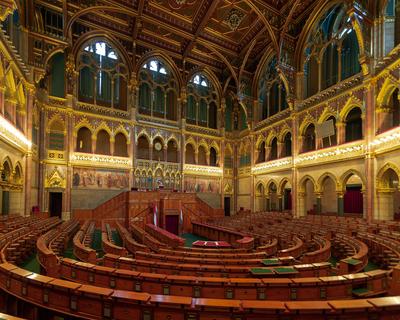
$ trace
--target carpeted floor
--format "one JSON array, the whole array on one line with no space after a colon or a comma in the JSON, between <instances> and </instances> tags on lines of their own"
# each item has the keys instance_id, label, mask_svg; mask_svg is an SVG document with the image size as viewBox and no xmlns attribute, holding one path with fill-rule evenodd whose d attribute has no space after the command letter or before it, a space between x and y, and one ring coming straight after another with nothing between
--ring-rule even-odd
<instances>
[{"instance_id":1,"label":"carpeted floor","mask_svg":"<svg viewBox=\"0 0 400 320\"><path fill-rule=\"evenodd\" d=\"M91 248L97 251L99 257L101 258L104 254L103 250L102 249L102 233L100 229L96 229L93 234L93 240L92 238Z\"/></svg>"},{"instance_id":2,"label":"carpeted floor","mask_svg":"<svg viewBox=\"0 0 400 320\"><path fill-rule=\"evenodd\" d=\"M189 233L185 233L187 234L182 234L181 237L185 239L185 247L192 247L192 243L198 240L209 240L206 238L202 237Z\"/></svg>"},{"instance_id":3,"label":"carpeted floor","mask_svg":"<svg viewBox=\"0 0 400 320\"><path fill-rule=\"evenodd\" d=\"M72 259L77 260L73 253L73 246L72 239L71 239L68 244L68 246L64 252L63 253L63 257L69 258Z\"/></svg>"},{"instance_id":4,"label":"carpeted floor","mask_svg":"<svg viewBox=\"0 0 400 320\"><path fill-rule=\"evenodd\" d=\"M123 247L123 243L122 239L119 234L117 230L113 230L112 233L112 238L115 244L115 245Z\"/></svg>"},{"instance_id":5,"label":"carpeted floor","mask_svg":"<svg viewBox=\"0 0 400 320\"><path fill-rule=\"evenodd\" d=\"M21 266L21 268L25 269L32 272L40 274L40 265L36 257L36 253L33 253Z\"/></svg>"}]
</instances>

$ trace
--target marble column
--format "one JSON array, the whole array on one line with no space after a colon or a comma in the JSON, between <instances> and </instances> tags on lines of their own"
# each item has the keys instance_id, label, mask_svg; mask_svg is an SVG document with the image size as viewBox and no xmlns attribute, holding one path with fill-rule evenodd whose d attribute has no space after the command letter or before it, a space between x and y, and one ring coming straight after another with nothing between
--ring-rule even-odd
<instances>
[{"instance_id":1,"label":"marble column","mask_svg":"<svg viewBox=\"0 0 400 320\"><path fill-rule=\"evenodd\" d=\"M371 222L373 218L376 207L375 201L376 179L376 157L374 153L368 147L365 158L366 191L366 217L369 222ZM375 128L375 88L376 84L373 80L370 85L364 92L365 110L362 118L363 128L363 134L367 147L374 140L376 131Z\"/></svg>"},{"instance_id":2,"label":"marble column","mask_svg":"<svg viewBox=\"0 0 400 320\"><path fill-rule=\"evenodd\" d=\"M306 215L305 200L305 193L303 192L299 192L297 193L298 205L297 210L295 213L297 218L298 218L302 217Z\"/></svg>"},{"instance_id":3,"label":"marble column","mask_svg":"<svg viewBox=\"0 0 400 320\"><path fill-rule=\"evenodd\" d=\"M278 211L281 212L283 211L283 199L284 199L282 195L278 194Z\"/></svg>"},{"instance_id":4,"label":"marble column","mask_svg":"<svg viewBox=\"0 0 400 320\"><path fill-rule=\"evenodd\" d=\"M322 194L321 192L317 192L315 193L316 199L316 212L317 214L321 214L322 212Z\"/></svg>"},{"instance_id":5,"label":"marble column","mask_svg":"<svg viewBox=\"0 0 400 320\"><path fill-rule=\"evenodd\" d=\"M380 220L393 220L394 214L394 205L393 196L394 190L391 188L383 190L378 190L377 195L378 205L377 207L379 215L377 218Z\"/></svg>"},{"instance_id":6,"label":"marble column","mask_svg":"<svg viewBox=\"0 0 400 320\"><path fill-rule=\"evenodd\" d=\"M97 136L93 134L92 136L91 145L91 153L96 154L97 152L96 148Z\"/></svg>"},{"instance_id":7,"label":"marble column","mask_svg":"<svg viewBox=\"0 0 400 320\"><path fill-rule=\"evenodd\" d=\"M340 192L337 192L337 211L339 216L345 215L344 214L344 194L341 190Z\"/></svg>"},{"instance_id":8,"label":"marble column","mask_svg":"<svg viewBox=\"0 0 400 320\"><path fill-rule=\"evenodd\" d=\"M336 122L337 140L337 145L341 145L341 144L345 143L345 124L346 123L339 121Z\"/></svg>"},{"instance_id":9,"label":"marble column","mask_svg":"<svg viewBox=\"0 0 400 320\"><path fill-rule=\"evenodd\" d=\"M114 156L115 148L115 139L114 137L110 137L110 155Z\"/></svg>"},{"instance_id":10,"label":"marble column","mask_svg":"<svg viewBox=\"0 0 400 320\"><path fill-rule=\"evenodd\" d=\"M5 93L6 87L1 85L0 86L0 114L3 115L5 114Z\"/></svg>"},{"instance_id":11,"label":"marble column","mask_svg":"<svg viewBox=\"0 0 400 320\"><path fill-rule=\"evenodd\" d=\"M24 175L25 184L24 188L25 194L24 205L25 203L25 216L29 216L31 214L32 200L31 202L32 180L32 154L30 149L26 154L25 169L25 177ZM33 112L35 91L34 87L32 87L27 89L26 113L25 132L26 138L30 141L32 141L32 126Z\"/></svg>"},{"instance_id":12,"label":"marble column","mask_svg":"<svg viewBox=\"0 0 400 320\"><path fill-rule=\"evenodd\" d=\"M46 140L46 123L47 113L44 107L42 105L40 108L40 121L39 134L41 143L39 143L39 171L38 175L39 179L38 184L39 188L38 199L39 208L41 212L45 212L46 208L45 207L45 189L44 185L45 181L45 165L42 161L46 158L45 151L46 151L45 147L45 143L42 142Z\"/></svg>"},{"instance_id":13,"label":"marble column","mask_svg":"<svg viewBox=\"0 0 400 320\"><path fill-rule=\"evenodd\" d=\"M269 195L266 199L266 211L269 211L267 212L271 211L271 201L269 197Z\"/></svg>"}]
</instances>

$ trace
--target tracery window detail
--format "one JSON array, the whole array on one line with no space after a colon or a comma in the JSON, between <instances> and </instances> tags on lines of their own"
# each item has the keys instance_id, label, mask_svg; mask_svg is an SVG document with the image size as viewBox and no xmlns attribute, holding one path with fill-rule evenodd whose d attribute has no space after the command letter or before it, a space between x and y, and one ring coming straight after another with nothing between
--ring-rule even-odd
<instances>
[{"instance_id":1,"label":"tracery window detail","mask_svg":"<svg viewBox=\"0 0 400 320\"><path fill-rule=\"evenodd\" d=\"M326 12L316 25L308 38L308 42L304 50L304 97L307 98L331 86L356 74L361 71L359 60L359 47L356 33L352 25L351 19L346 12L345 5L336 5Z\"/></svg>"},{"instance_id":2,"label":"tracery window detail","mask_svg":"<svg viewBox=\"0 0 400 320\"><path fill-rule=\"evenodd\" d=\"M123 110L127 110L127 94L128 72L126 65L119 55L116 50L107 43L103 41L96 40L85 44L77 57L79 74L79 100L85 102L91 103L102 106L115 108Z\"/></svg>"},{"instance_id":3,"label":"tracery window detail","mask_svg":"<svg viewBox=\"0 0 400 320\"><path fill-rule=\"evenodd\" d=\"M400 43L400 4L398 0L388 0L384 8L383 12L384 34L384 38L385 42L384 47L384 55L386 55L396 46Z\"/></svg>"},{"instance_id":4,"label":"tracery window detail","mask_svg":"<svg viewBox=\"0 0 400 320\"><path fill-rule=\"evenodd\" d=\"M187 86L187 90L188 94L187 99L187 106L186 119L189 124L191 124L217 129L217 115L218 95L212 83L204 74L198 73L192 77Z\"/></svg>"},{"instance_id":5,"label":"tracery window detail","mask_svg":"<svg viewBox=\"0 0 400 320\"><path fill-rule=\"evenodd\" d=\"M139 113L155 117L162 118L169 120L176 121L178 113L177 110L178 88L178 84L170 70L165 63L159 60L151 59L144 64L141 69L139 75Z\"/></svg>"},{"instance_id":6,"label":"tracery window detail","mask_svg":"<svg viewBox=\"0 0 400 320\"><path fill-rule=\"evenodd\" d=\"M266 65L263 72L258 84L258 97L260 105L260 120L263 120L287 108L288 106L286 98L286 90L281 78L277 71L277 63L275 55Z\"/></svg>"}]
</instances>

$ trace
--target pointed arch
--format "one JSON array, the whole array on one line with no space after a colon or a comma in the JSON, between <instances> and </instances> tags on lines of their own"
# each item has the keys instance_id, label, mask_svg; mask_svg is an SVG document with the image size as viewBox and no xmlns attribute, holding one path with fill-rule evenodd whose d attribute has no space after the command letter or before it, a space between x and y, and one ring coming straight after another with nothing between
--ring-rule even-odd
<instances>
[{"instance_id":1,"label":"pointed arch","mask_svg":"<svg viewBox=\"0 0 400 320\"><path fill-rule=\"evenodd\" d=\"M94 130L93 135L96 136L98 135L99 131L103 130L107 132L111 138L113 135L112 131L111 129L105 121L102 121Z\"/></svg>"},{"instance_id":2,"label":"pointed arch","mask_svg":"<svg viewBox=\"0 0 400 320\"><path fill-rule=\"evenodd\" d=\"M75 66L77 59L78 55L84 45L92 40L98 39L99 40L103 40L118 52L126 66L127 66L130 74L133 70L133 68L130 57L125 48L118 40L118 39L111 34L105 32L101 30L94 30L85 33L76 40L72 49L72 53L74 58Z\"/></svg>"},{"instance_id":3,"label":"pointed arch","mask_svg":"<svg viewBox=\"0 0 400 320\"><path fill-rule=\"evenodd\" d=\"M65 122L64 120L58 112L57 114L52 117L48 122L46 128L46 132L50 132L54 125L54 129L55 127L57 131L61 131L65 132L66 131Z\"/></svg>"},{"instance_id":4,"label":"pointed arch","mask_svg":"<svg viewBox=\"0 0 400 320\"><path fill-rule=\"evenodd\" d=\"M186 140L185 145L185 151L187 146L187 145L191 145L195 151L196 149L197 151L197 144L195 140L191 137L190 138Z\"/></svg>"},{"instance_id":5,"label":"pointed arch","mask_svg":"<svg viewBox=\"0 0 400 320\"><path fill-rule=\"evenodd\" d=\"M262 135L259 135L256 141L255 148L258 149L263 142L266 142L266 140L265 136L261 134Z\"/></svg>"},{"instance_id":6,"label":"pointed arch","mask_svg":"<svg viewBox=\"0 0 400 320\"><path fill-rule=\"evenodd\" d=\"M263 181L261 180L257 182L255 187L256 195L257 196L265 196L266 194L266 190L267 190ZM262 190L262 192L259 191Z\"/></svg>"},{"instance_id":7,"label":"pointed arch","mask_svg":"<svg viewBox=\"0 0 400 320\"><path fill-rule=\"evenodd\" d=\"M342 109L339 114L339 117L341 121L345 121L347 116L350 112L353 109L357 107L361 109L362 113L364 113L363 106L362 102L358 99L353 96L349 98Z\"/></svg>"},{"instance_id":8,"label":"pointed arch","mask_svg":"<svg viewBox=\"0 0 400 320\"><path fill-rule=\"evenodd\" d=\"M187 83L192 79L194 75L199 74L204 74L210 81L211 79L212 84L217 91L218 95L218 100L219 102L222 96L222 88L220 82L215 74L210 68L206 67L197 67L192 69L189 73L187 78L186 79L186 83Z\"/></svg>"},{"instance_id":9,"label":"pointed arch","mask_svg":"<svg viewBox=\"0 0 400 320\"><path fill-rule=\"evenodd\" d=\"M312 183L314 188L314 192L316 192L318 189L318 185L312 176L308 175L303 176L300 180L298 185L299 187L299 191L301 192L305 192L305 184L308 180Z\"/></svg>"},{"instance_id":10,"label":"pointed arch","mask_svg":"<svg viewBox=\"0 0 400 320\"><path fill-rule=\"evenodd\" d=\"M300 135L304 135L305 131L308 127L310 125L314 125L315 127L315 118L314 120L311 116L307 115L308 116L304 118L299 128L299 133Z\"/></svg>"},{"instance_id":11,"label":"pointed arch","mask_svg":"<svg viewBox=\"0 0 400 320\"><path fill-rule=\"evenodd\" d=\"M137 134L136 139L136 145L138 142L139 138L143 136L147 139L149 144L151 144L149 143L153 141L152 140L148 132L144 129L143 129Z\"/></svg>"},{"instance_id":12,"label":"pointed arch","mask_svg":"<svg viewBox=\"0 0 400 320\"><path fill-rule=\"evenodd\" d=\"M398 166L391 162L388 162L380 168L377 175L376 182L378 188L386 188L388 187L383 180L384 176L388 170L393 170L396 174L399 180L400 178L400 170Z\"/></svg>"},{"instance_id":13,"label":"pointed arch","mask_svg":"<svg viewBox=\"0 0 400 320\"><path fill-rule=\"evenodd\" d=\"M209 144L203 139L201 139L198 144L197 149L198 151L200 147L203 147L205 149L206 153L209 153Z\"/></svg>"},{"instance_id":14,"label":"pointed arch","mask_svg":"<svg viewBox=\"0 0 400 320\"><path fill-rule=\"evenodd\" d=\"M126 139L128 144L130 143L130 135L128 131L124 128L122 124L121 124L116 128L114 129L113 133L113 137L114 137L120 133L124 135Z\"/></svg>"},{"instance_id":15,"label":"pointed arch","mask_svg":"<svg viewBox=\"0 0 400 320\"><path fill-rule=\"evenodd\" d=\"M346 186L347 182L351 176L355 175L356 176L361 180L362 184L362 189L364 189L365 191L366 182L362 174L358 171L354 169L349 169L351 170L348 170L340 176L339 182L339 186L344 193L346 190Z\"/></svg>"},{"instance_id":16,"label":"pointed arch","mask_svg":"<svg viewBox=\"0 0 400 320\"><path fill-rule=\"evenodd\" d=\"M183 80L180 73L178 68L173 59L167 55L162 51L158 50L152 50L143 55L139 60L135 66L135 68L133 71L137 76L138 79L139 77L139 73L143 65L148 61L154 58L155 59L159 60L166 64L170 69L172 73L178 84L178 92L181 92L180 91L183 86Z\"/></svg>"},{"instance_id":17,"label":"pointed arch","mask_svg":"<svg viewBox=\"0 0 400 320\"><path fill-rule=\"evenodd\" d=\"M334 183L337 191L338 190L340 189L339 185L338 180L335 175L329 172L325 172L322 176L320 176L317 182L318 187L318 191L319 189L322 193L324 191L323 184L325 179L328 178L332 179L332 180Z\"/></svg>"},{"instance_id":18,"label":"pointed arch","mask_svg":"<svg viewBox=\"0 0 400 320\"><path fill-rule=\"evenodd\" d=\"M80 129L83 127L85 127L90 130L90 131L93 136L94 130L94 129L91 123L90 123L86 117L82 119L76 124L75 123L74 130L74 136L76 137L79 130Z\"/></svg>"},{"instance_id":19,"label":"pointed arch","mask_svg":"<svg viewBox=\"0 0 400 320\"><path fill-rule=\"evenodd\" d=\"M278 185L279 185L276 180L272 178L273 179L268 180L268 182L266 184L266 192L268 191L269 194L269 191L272 185L275 185L276 189L275 193L276 192L278 191Z\"/></svg>"},{"instance_id":20,"label":"pointed arch","mask_svg":"<svg viewBox=\"0 0 400 320\"><path fill-rule=\"evenodd\" d=\"M322 124L325 121L330 117L332 116L333 117L336 119L337 119L338 114L333 111L335 110L333 110L327 106L326 106L323 111L319 117L317 122L318 124Z\"/></svg>"},{"instance_id":21,"label":"pointed arch","mask_svg":"<svg viewBox=\"0 0 400 320\"><path fill-rule=\"evenodd\" d=\"M6 157L2 159L1 164L1 166L4 170L4 164L7 164L8 165L10 170L12 171L14 167L11 159L9 156L6 156Z\"/></svg>"},{"instance_id":22,"label":"pointed arch","mask_svg":"<svg viewBox=\"0 0 400 320\"><path fill-rule=\"evenodd\" d=\"M281 179L278 186L278 194L282 195L284 193L284 189L287 184L293 185L292 184L290 179L285 177L286 178Z\"/></svg>"},{"instance_id":23,"label":"pointed arch","mask_svg":"<svg viewBox=\"0 0 400 320\"><path fill-rule=\"evenodd\" d=\"M391 96L395 90L399 87L400 83L399 81L395 81L392 77L388 76L385 80L383 85L378 95L376 100L377 104L377 107L380 108L388 106Z\"/></svg>"}]
</instances>

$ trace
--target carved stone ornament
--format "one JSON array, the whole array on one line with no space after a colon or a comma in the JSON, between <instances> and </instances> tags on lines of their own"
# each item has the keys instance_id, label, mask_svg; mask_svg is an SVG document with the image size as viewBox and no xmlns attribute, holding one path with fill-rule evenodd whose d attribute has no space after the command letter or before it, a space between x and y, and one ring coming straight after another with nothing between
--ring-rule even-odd
<instances>
[{"instance_id":1,"label":"carved stone ornament","mask_svg":"<svg viewBox=\"0 0 400 320\"><path fill-rule=\"evenodd\" d=\"M57 166L47 175L45 182L45 188L65 188L66 186L66 182L65 178L59 170Z\"/></svg>"},{"instance_id":2,"label":"carved stone ornament","mask_svg":"<svg viewBox=\"0 0 400 320\"><path fill-rule=\"evenodd\" d=\"M225 19L225 21L229 26L232 31L236 31L238 28L244 17L244 13L241 11L235 8L232 8Z\"/></svg>"}]
</instances>

